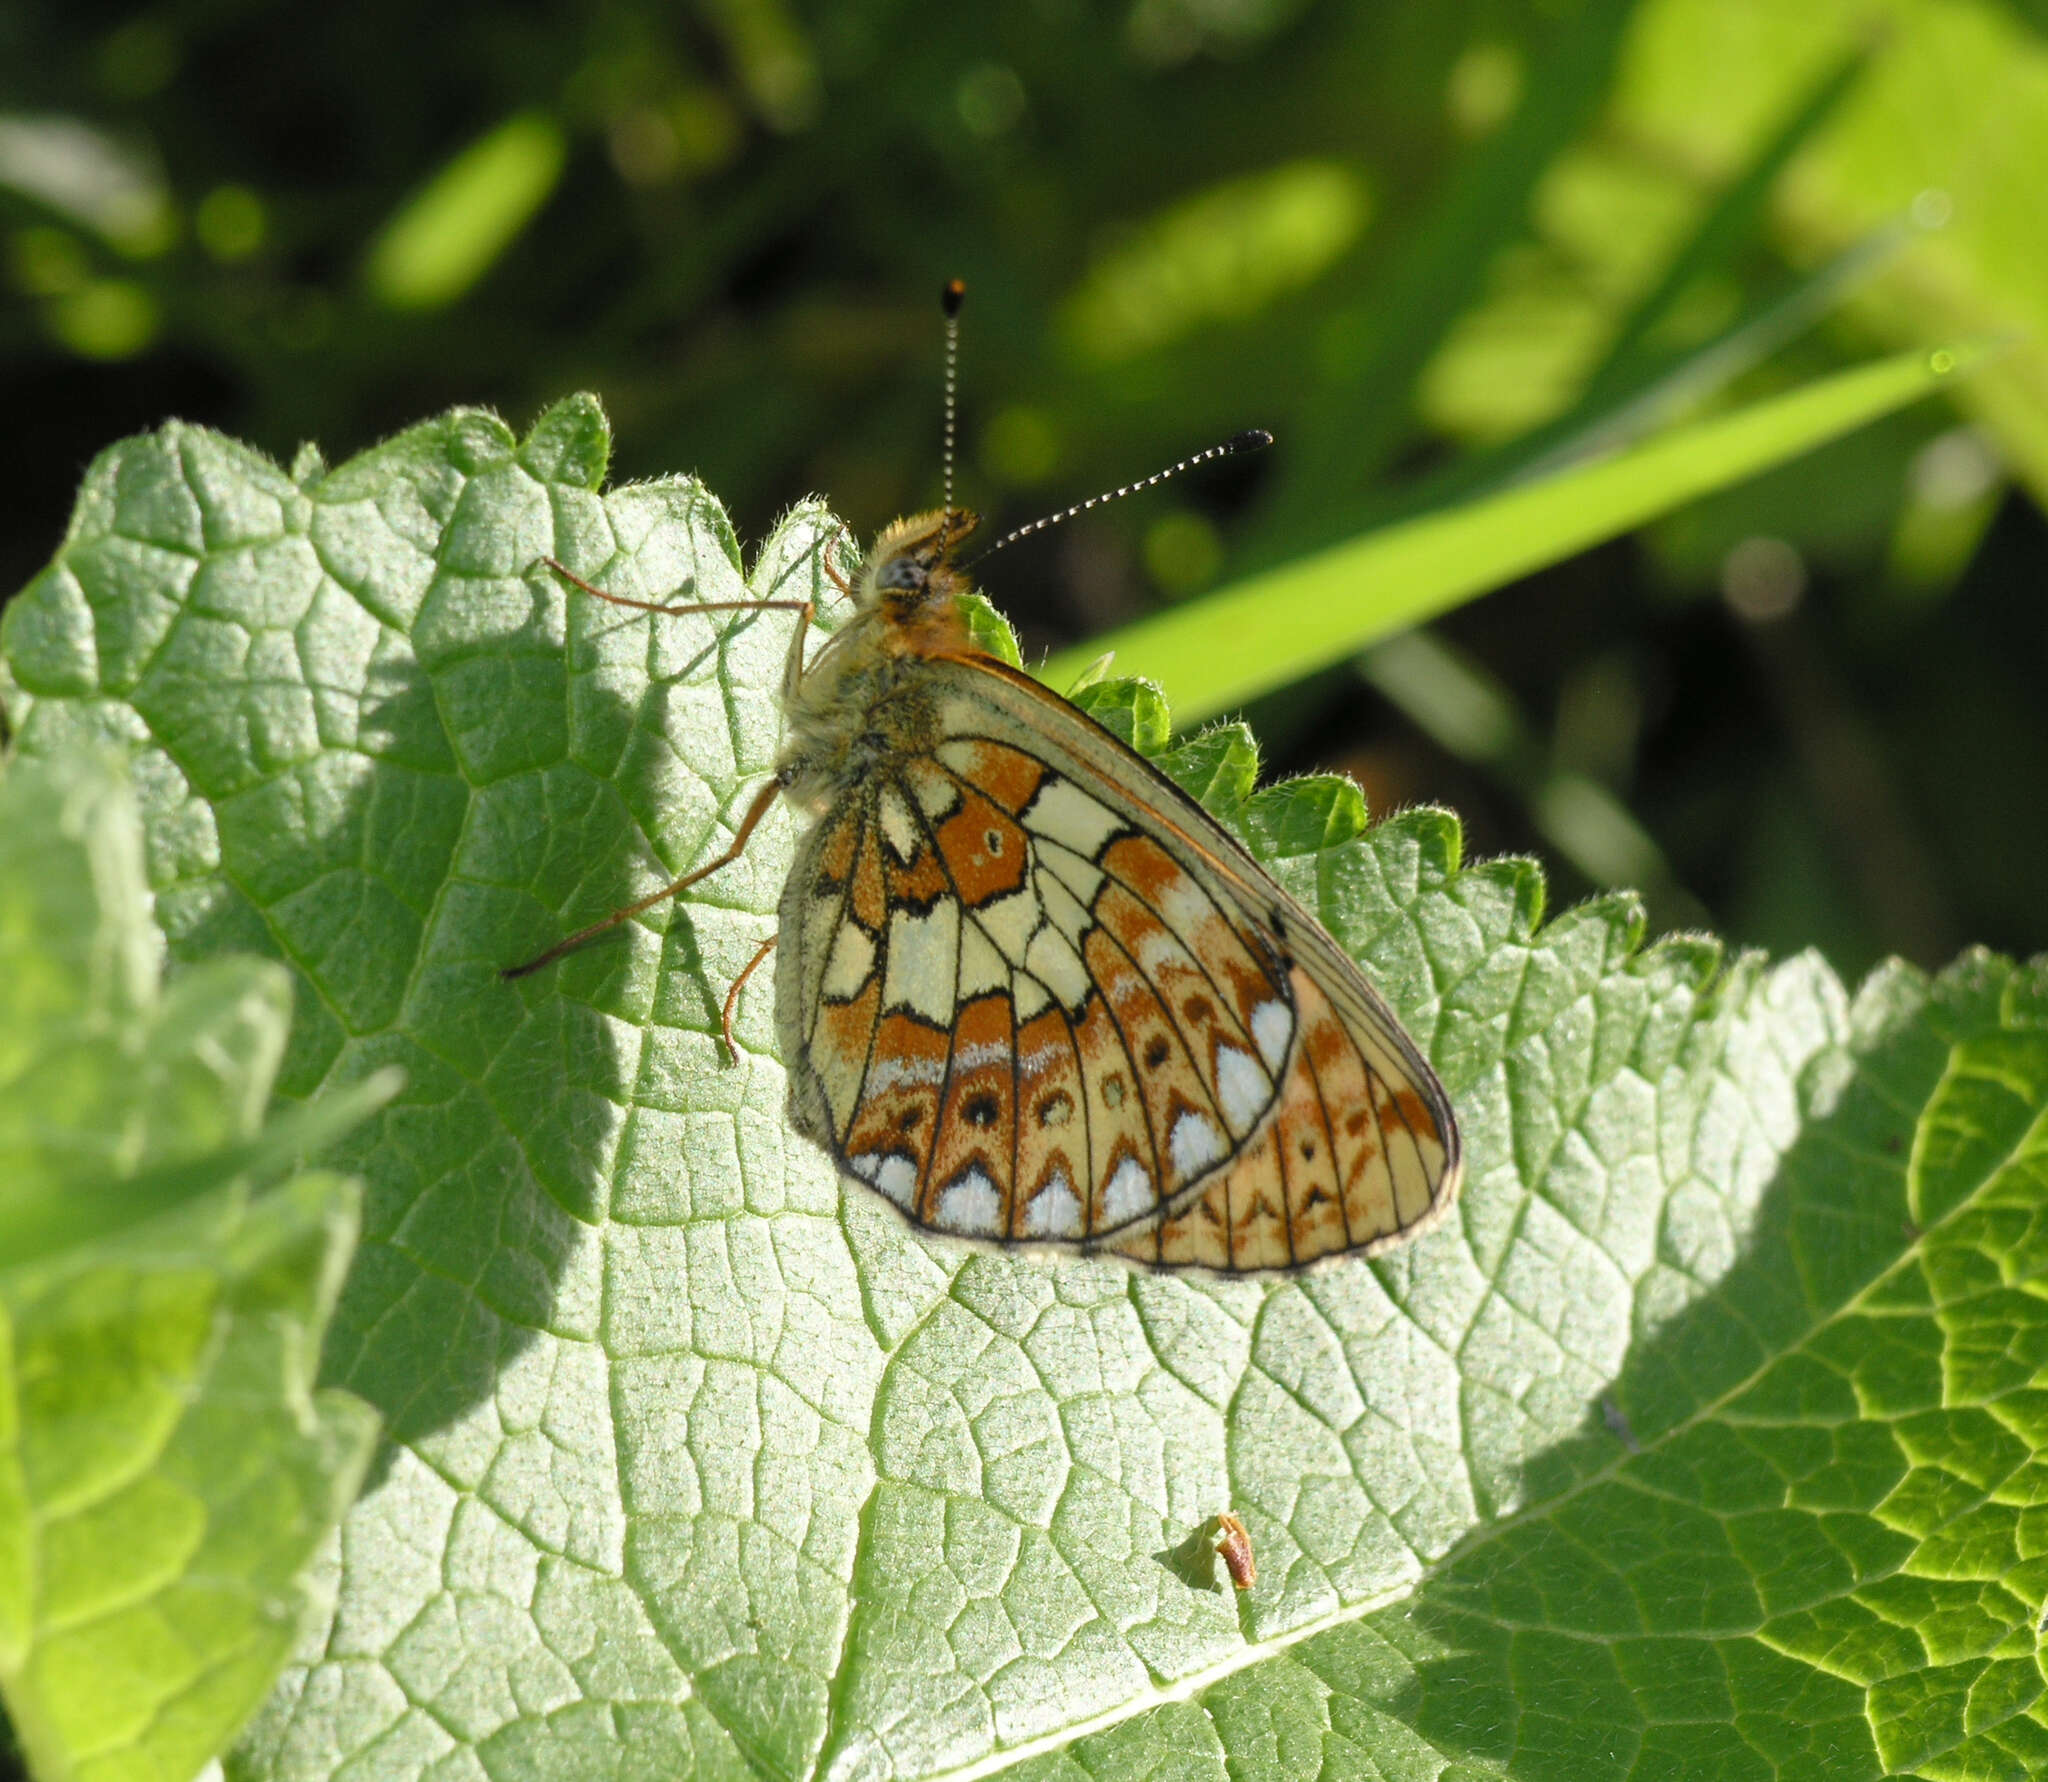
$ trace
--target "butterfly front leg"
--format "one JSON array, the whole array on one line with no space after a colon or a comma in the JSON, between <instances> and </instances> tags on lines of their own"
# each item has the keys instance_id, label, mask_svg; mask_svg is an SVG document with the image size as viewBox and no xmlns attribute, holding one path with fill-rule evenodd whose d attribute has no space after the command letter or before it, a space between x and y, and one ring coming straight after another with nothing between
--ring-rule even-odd
<instances>
[{"instance_id":1,"label":"butterfly front leg","mask_svg":"<svg viewBox=\"0 0 2048 1782\"><path fill-rule=\"evenodd\" d=\"M812 603L806 602L799 607L784 665L781 687L781 697L786 707L797 695L805 673L805 648L809 626L815 616L815 609Z\"/></svg>"},{"instance_id":2,"label":"butterfly front leg","mask_svg":"<svg viewBox=\"0 0 2048 1782\"><path fill-rule=\"evenodd\" d=\"M786 657L781 687L783 701L786 705L797 696L805 673L805 648L809 625L816 619L815 603L803 602L796 606L798 615ZM855 599L853 586L835 564L833 550L845 534L837 533L822 546L819 560L823 573L848 600Z\"/></svg>"},{"instance_id":3,"label":"butterfly front leg","mask_svg":"<svg viewBox=\"0 0 2048 1782\"><path fill-rule=\"evenodd\" d=\"M738 1051L733 1031L733 1025L739 999L743 986L776 946L779 934L771 934L760 946L734 980L725 998L721 1012L721 1028L729 1063L738 1063Z\"/></svg>"},{"instance_id":4,"label":"butterfly front leg","mask_svg":"<svg viewBox=\"0 0 2048 1782\"><path fill-rule=\"evenodd\" d=\"M500 970L500 977L508 981L528 975L650 907L676 895L738 858L762 818L789 780L788 772L780 772L759 792L743 818L731 846L718 857L651 894L574 933L529 961ZM810 600L767 599L721 602L658 602L620 595L594 586L553 557L543 557L536 561L581 592L616 606L659 614L680 616L731 611L790 611L798 615L784 674L785 694L792 693L802 678L804 642L815 608ZM765 946L747 971L765 957Z\"/></svg>"},{"instance_id":5,"label":"butterfly front leg","mask_svg":"<svg viewBox=\"0 0 2048 1782\"><path fill-rule=\"evenodd\" d=\"M534 959L517 966L501 970L500 977L509 980L527 975L641 912L676 895L737 859L778 795L785 789L785 776L779 773L760 790L744 815L731 845L714 859L665 886L569 936Z\"/></svg>"}]
</instances>

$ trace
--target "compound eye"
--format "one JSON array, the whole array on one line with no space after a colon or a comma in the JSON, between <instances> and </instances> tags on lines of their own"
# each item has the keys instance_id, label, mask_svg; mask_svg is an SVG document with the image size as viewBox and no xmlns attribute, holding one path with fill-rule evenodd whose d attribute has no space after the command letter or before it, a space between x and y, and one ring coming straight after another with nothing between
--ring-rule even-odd
<instances>
[{"instance_id":1,"label":"compound eye","mask_svg":"<svg viewBox=\"0 0 2048 1782\"><path fill-rule=\"evenodd\" d=\"M875 585L878 589L901 590L921 590L928 580L926 568L912 557L898 556L883 564L876 574Z\"/></svg>"}]
</instances>

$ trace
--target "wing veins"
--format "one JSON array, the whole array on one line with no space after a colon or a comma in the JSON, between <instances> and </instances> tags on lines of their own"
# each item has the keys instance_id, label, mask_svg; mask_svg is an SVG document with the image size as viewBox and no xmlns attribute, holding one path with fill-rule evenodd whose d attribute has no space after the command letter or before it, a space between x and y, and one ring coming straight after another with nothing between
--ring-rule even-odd
<instances>
[{"instance_id":1,"label":"wing veins","mask_svg":"<svg viewBox=\"0 0 2048 1782\"><path fill-rule=\"evenodd\" d=\"M1078 1096L1082 1118L1083 1145L1082 1150L1083 1168L1093 1173L1092 1112L1078 1031L1072 1017L1057 997L1053 997L1051 1004L1058 1012L1066 1028L1076 1065L1077 1079L1080 1092ZM1083 1228L1081 1236L1084 1241L1088 1235L1085 1230L1087 1207L1084 1200L1081 1212Z\"/></svg>"},{"instance_id":2,"label":"wing veins","mask_svg":"<svg viewBox=\"0 0 2048 1782\"><path fill-rule=\"evenodd\" d=\"M1304 1046L1301 1061L1308 1072L1315 1099L1315 1107L1322 1130L1322 1141L1330 1161L1333 1179L1336 1183L1339 1215L1344 1227L1346 1252L1362 1241L1355 1237L1350 1223L1346 1187L1338 1168L1340 1154L1337 1147L1333 1112L1312 1057Z\"/></svg>"},{"instance_id":3,"label":"wing veins","mask_svg":"<svg viewBox=\"0 0 2048 1782\"><path fill-rule=\"evenodd\" d=\"M1013 972L1010 996L1010 1051L1009 1063L1012 1079L1012 1098L1010 1110L1011 1140L1011 1159L1007 1180L1002 1185L1004 1238L1014 1238L1019 1209L1023 1115L1021 1084L1021 1051ZM963 925L959 956L964 961L964 920L969 913L962 904Z\"/></svg>"},{"instance_id":4,"label":"wing veins","mask_svg":"<svg viewBox=\"0 0 2048 1782\"><path fill-rule=\"evenodd\" d=\"M1193 1061L1197 1050L1190 1044L1167 998L1153 980L1143 971L1132 953L1104 924L1097 922L1095 928L1130 964L1141 980L1151 991L1165 1015L1169 1026L1181 1042L1182 1050ZM1180 1200L1194 1187L1234 1159L1242 1151L1243 1145L1234 1145L1231 1149L1173 1196L1173 1200ZM1208 1111L1217 1121L1224 1135L1229 1136L1229 1126L1198 1069L1196 1079L1208 1104ZM1270 1107L1253 1130L1254 1137L1271 1113ZM1159 1197L1163 1205L1168 1198L1163 1194ZM1108 1000L1105 994L1104 1000L1107 1007Z\"/></svg>"},{"instance_id":5,"label":"wing veins","mask_svg":"<svg viewBox=\"0 0 2048 1782\"><path fill-rule=\"evenodd\" d=\"M936 1107L929 1146L919 1173L921 1200L940 1147L940 1134L947 1121L947 1098L958 1047L960 1023L960 992L964 953L961 931L956 926L954 987L951 1000L951 1018L947 1024L947 1058L939 1083ZM935 832L913 792L900 776L892 774L888 780L927 839L939 870L963 919L968 907L946 861ZM916 1222L932 1230L944 1229L921 1219Z\"/></svg>"},{"instance_id":6,"label":"wing veins","mask_svg":"<svg viewBox=\"0 0 2048 1782\"><path fill-rule=\"evenodd\" d=\"M1422 1180L1429 1188L1429 1201L1417 1219L1425 1218L1436 1202L1438 1184L1432 1182L1430 1168L1412 1124L1401 1106L1399 1094L1390 1091L1389 1100L1413 1154ZM1398 1187L1390 1158L1387 1167L1390 1200L1393 1204L1396 1231L1406 1230L1409 1222L1403 1219L1398 1202ZM1369 1063L1366 1068L1376 1082L1386 1082ZM1418 1086L1404 1079L1404 1086L1419 1093ZM1377 1096L1374 1100L1376 1118L1378 1114Z\"/></svg>"},{"instance_id":7,"label":"wing veins","mask_svg":"<svg viewBox=\"0 0 2048 1782\"><path fill-rule=\"evenodd\" d=\"M1124 1055L1131 1074L1132 1095L1137 1101L1147 1136L1155 1180L1154 1193L1158 1196L1157 1177L1163 1173L1158 1138L1152 1127L1151 1113L1140 1088L1136 1064L1123 1025L1109 999L1099 985L1093 985L1090 993L1099 999ZM1109 1232L1123 1231L1125 1226L1108 1227ZM1106 1183L1094 1183L1090 1188L1106 1188ZM1125 1223L1135 1226L1140 1221L1134 1220ZM1090 1234L1101 1237L1107 1233ZM1140 1215L1140 1220L1152 1215ZM1077 1044L1077 1058L1081 1052ZM1084 1088L1087 1082L1084 1070Z\"/></svg>"},{"instance_id":8,"label":"wing veins","mask_svg":"<svg viewBox=\"0 0 2048 1782\"><path fill-rule=\"evenodd\" d=\"M1290 1062L1300 1039L1300 1013L1288 975L1283 971L1276 977L1269 976L1267 980L1295 1017L1289 1037L1289 1050L1280 1072L1273 1073L1274 1091L1244 1139L1233 1143L1216 1161L1170 1196L1159 1192L1157 1214L1140 1215L1140 1220L1148 1218L1164 1221L1191 1205L1207 1183L1236 1162L1276 1116L1284 1090L1286 1063ZM1168 998L1130 952L1095 914L1092 902L1086 908L1095 929L1128 960L1142 981L1151 988L1189 1060L1197 1062L1196 1078L1208 1103L1208 1112L1216 1120L1223 1135L1231 1138L1229 1122L1223 1116L1209 1081L1199 1066L1197 1049L1189 1040ZM1238 1023L1231 995L1210 972L1196 951L1182 944L1179 948L1181 955L1189 961L1214 994L1220 1010L1225 1013L1254 1056L1260 1057L1255 1039ZM1146 898L1138 887L1112 870L1100 860L1090 859L1073 849L1065 849L1076 858L1083 859L1132 898L1133 902L1153 917L1167 934L1179 942L1179 937L1163 911ZM982 789L935 756L932 760L946 776L962 789L984 798L988 796ZM979 733L959 732L947 739L978 741L1014 751L1017 745L1007 740ZM1132 1070L1134 1090L1138 1086L1137 1068L1126 1038L1106 995L1101 998L1124 1043L1124 1051ZM1040 839L1019 817L1014 818L1034 856L1032 871L1052 869L1040 866L1036 858ZM1155 1170L1163 1181L1165 1160L1160 1153L1157 1135L1152 1135L1152 1147ZM1228 911L1203 888L1203 893L1221 918L1228 922ZM1144 831L1124 822L1119 818L1120 833L1143 837ZM1271 948L1258 924L1254 922L1253 931L1261 947ZM1045 912L1044 899L1040 897L1040 927L1051 920ZM1138 1219L1113 1229L1124 1233L1140 1223ZM1066 778L1057 769L1047 766L1049 777ZM1075 1033L1075 1052L1078 1061L1083 1055ZM1102 845L1105 853L1117 837L1113 837ZM1148 1134L1151 1130L1149 1106L1146 1110ZM1258 956L1249 946L1247 950L1257 963ZM993 938L984 927L983 934L993 942ZM1053 1006L1061 1006L1058 998L1053 996ZM1185 871L1186 867L1176 860L1176 866ZM1086 961L1083 953L1082 962L1085 971ZM1069 1020L1070 1034L1074 1028Z\"/></svg>"},{"instance_id":9,"label":"wing veins","mask_svg":"<svg viewBox=\"0 0 2048 1782\"><path fill-rule=\"evenodd\" d=\"M1367 1062L1368 1078L1366 1088L1367 1099L1379 1137L1379 1157L1384 1162L1388 1179L1388 1190L1394 1230L1398 1232L1403 1229L1398 1199L1398 1188L1388 1147L1385 1121L1380 1112L1379 1097L1373 1090L1382 1081L1377 1071Z\"/></svg>"},{"instance_id":10,"label":"wing veins","mask_svg":"<svg viewBox=\"0 0 2048 1782\"><path fill-rule=\"evenodd\" d=\"M852 817L856 827L851 862L842 894L838 918L831 927L831 941L835 947L839 931L847 919L867 832L866 801L862 800ZM882 999L888 938L885 925L871 970L876 974L877 1005L859 1081L864 1086L872 1069L875 1043L884 1011ZM819 990L806 1045L805 1063L815 1078L819 1074L809 1058L825 1011L824 975L830 968L832 949L829 945L819 968ZM852 1131L850 1120L846 1134L835 1133L837 1153L834 1160L844 1166L844 1147ZM854 1116L858 1114L861 1099L857 1088L853 1106ZM832 1113L830 1095L823 1097L827 1114Z\"/></svg>"},{"instance_id":11,"label":"wing veins","mask_svg":"<svg viewBox=\"0 0 2048 1782\"><path fill-rule=\"evenodd\" d=\"M1237 1020L1230 993L1217 980L1195 950L1181 944L1179 949L1183 957L1189 960L1214 993L1221 1010L1230 1017L1233 1025L1252 1050L1257 1055L1257 1041ZM1140 890L1129 881L1102 867L1105 876L1113 882L1159 922L1163 930L1178 943L1180 938L1175 932L1165 913L1146 899ZM1292 984L1284 973L1278 980L1269 977L1268 983L1274 983L1276 992L1288 1005L1296 1017L1290 1036L1290 1053L1300 1026L1299 1009L1295 1002ZM1275 1095L1260 1119L1247 1135L1246 1143L1257 1134L1278 1103L1281 1077L1275 1074ZM1228 920L1227 912L1211 898L1219 916ZM1194 1056L1194 1048L1188 1047L1190 1057ZM1263 934L1259 934L1261 944L1265 944ZM1174 1012L1168 1007L1169 1019Z\"/></svg>"}]
</instances>

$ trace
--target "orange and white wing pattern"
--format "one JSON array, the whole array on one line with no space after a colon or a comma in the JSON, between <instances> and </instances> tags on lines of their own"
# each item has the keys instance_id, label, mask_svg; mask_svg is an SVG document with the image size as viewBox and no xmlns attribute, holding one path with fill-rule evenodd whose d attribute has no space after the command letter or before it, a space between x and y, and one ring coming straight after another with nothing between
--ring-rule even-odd
<instances>
[{"instance_id":1,"label":"orange and white wing pattern","mask_svg":"<svg viewBox=\"0 0 2048 1782\"><path fill-rule=\"evenodd\" d=\"M1133 821L1012 744L963 731L865 782L820 820L793 872L783 906L777 1013L791 1042L795 1116L847 1169L928 1229L988 1240L1080 1244L1140 1225L1194 1191L1251 1140L1269 1116L1295 1029L1290 987L1278 950Z\"/></svg>"},{"instance_id":2,"label":"orange and white wing pattern","mask_svg":"<svg viewBox=\"0 0 2048 1782\"><path fill-rule=\"evenodd\" d=\"M1457 1181L1456 1130L1440 1086L1357 968L1203 811L1107 732L1024 676L983 658L922 662L939 719L934 747L863 783L827 812L805 840L783 896L777 1002L797 1124L923 1228L984 1240L1109 1248L1154 1266L1260 1271L1399 1241L1449 1202Z\"/></svg>"},{"instance_id":3,"label":"orange and white wing pattern","mask_svg":"<svg viewBox=\"0 0 2048 1782\"><path fill-rule=\"evenodd\" d=\"M1437 1080L1347 958L1342 972L1313 956L1304 931L1282 917L1298 956L1291 972L1301 1033L1273 1117L1210 1183L1149 1228L1112 1243L1118 1254L1158 1268L1195 1267L1238 1273L1297 1268L1333 1255L1377 1252L1415 1236L1443 1213L1455 1195L1459 1165L1456 1126Z\"/></svg>"}]
</instances>

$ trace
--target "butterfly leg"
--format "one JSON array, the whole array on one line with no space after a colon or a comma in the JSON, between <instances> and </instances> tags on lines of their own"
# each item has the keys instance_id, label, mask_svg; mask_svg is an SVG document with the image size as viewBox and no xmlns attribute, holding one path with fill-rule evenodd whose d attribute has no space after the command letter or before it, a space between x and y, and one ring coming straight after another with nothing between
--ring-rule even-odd
<instances>
[{"instance_id":1,"label":"butterfly leg","mask_svg":"<svg viewBox=\"0 0 2048 1782\"><path fill-rule=\"evenodd\" d=\"M785 705L795 697L803 677L805 665L805 649L808 627L815 615L815 608L810 602L803 602L797 608L798 616L785 660L781 692Z\"/></svg>"},{"instance_id":2,"label":"butterfly leg","mask_svg":"<svg viewBox=\"0 0 2048 1782\"><path fill-rule=\"evenodd\" d=\"M518 966L502 969L499 977L509 980L525 976L652 906L674 896L736 860L744 850L752 834L784 787L784 779L779 775L767 783L756 796L742 820L731 845L716 858L675 881L567 937L537 957Z\"/></svg>"},{"instance_id":3,"label":"butterfly leg","mask_svg":"<svg viewBox=\"0 0 2048 1782\"><path fill-rule=\"evenodd\" d=\"M777 943L779 935L771 934L761 945L734 980L723 1003L721 1014L722 1034L729 1062L738 1063L738 1054L733 1032L733 1023L741 990L749 978L766 959Z\"/></svg>"},{"instance_id":4,"label":"butterfly leg","mask_svg":"<svg viewBox=\"0 0 2048 1782\"><path fill-rule=\"evenodd\" d=\"M845 534L841 532L834 534L833 538L827 541L821 552L820 560L824 573L837 587L843 595L850 599L854 598L854 589L843 573L839 570L833 560L833 548Z\"/></svg>"},{"instance_id":5,"label":"butterfly leg","mask_svg":"<svg viewBox=\"0 0 2048 1782\"><path fill-rule=\"evenodd\" d=\"M796 599L751 599L736 601L701 602L693 601L666 602L643 600L600 589L577 575L553 557L544 556L536 560L574 587L591 596L617 606L654 613L686 616L697 613L729 611L790 611L809 616L813 610L811 601Z\"/></svg>"},{"instance_id":6,"label":"butterfly leg","mask_svg":"<svg viewBox=\"0 0 2048 1782\"><path fill-rule=\"evenodd\" d=\"M724 602L662 602L641 600L602 590L574 573L556 558L544 556L536 560L576 588L593 597L621 607L661 614L681 615L725 611L789 611L798 614L783 677L783 697L792 697L802 677L807 627L816 614L812 601L796 599L764 599ZM830 562L828 543L824 560L826 572L842 590L852 591Z\"/></svg>"}]
</instances>

